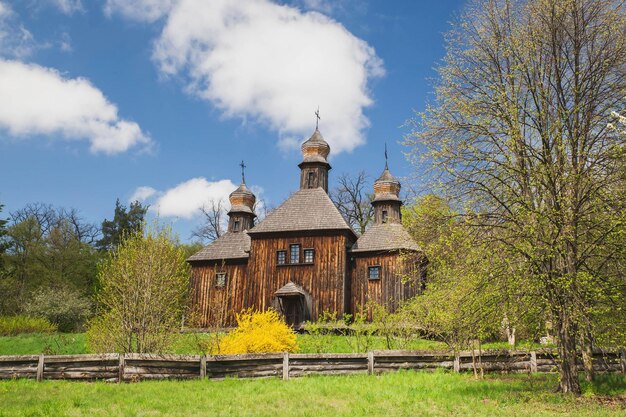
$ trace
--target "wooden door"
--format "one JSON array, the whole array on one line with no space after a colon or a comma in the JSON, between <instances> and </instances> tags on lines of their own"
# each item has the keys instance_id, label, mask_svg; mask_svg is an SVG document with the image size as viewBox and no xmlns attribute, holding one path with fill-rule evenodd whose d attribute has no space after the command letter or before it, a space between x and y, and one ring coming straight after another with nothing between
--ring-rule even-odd
<instances>
[{"instance_id":1,"label":"wooden door","mask_svg":"<svg viewBox=\"0 0 626 417\"><path fill-rule=\"evenodd\" d=\"M302 324L303 320L302 297L298 296L292 296L290 297L283 297L282 300L283 315L287 324L293 327L298 327Z\"/></svg>"}]
</instances>

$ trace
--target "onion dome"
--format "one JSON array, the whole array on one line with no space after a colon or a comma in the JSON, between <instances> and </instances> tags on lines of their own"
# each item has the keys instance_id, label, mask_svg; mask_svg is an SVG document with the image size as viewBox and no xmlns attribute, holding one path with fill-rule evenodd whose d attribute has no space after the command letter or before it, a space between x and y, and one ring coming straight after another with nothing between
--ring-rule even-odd
<instances>
[{"instance_id":1,"label":"onion dome","mask_svg":"<svg viewBox=\"0 0 626 417\"><path fill-rule=\"evenodd\" d=\"M306 141L302 144L301 148L303 156L303 163L313 162L317 162L328 163L327 158L330 152L330 148L329 144L325 141L318 129L316 129L312 136Z\"/></svg>"},{"instance_id":2,"label":"onion dome","mask_svg":"<svg viewBox=\"0 0 626 417\"><path fill-rule=\"evenodd\" d=\"M229 199L231 206L230 212L244 212L254 214L254 205L256 201L256 196L249 190L244 181L242 181L241 185L234 191L229 195Z\"/></svg>"},{"instance_id":3,"label":"onion dome","mask_svg":"<svg viewBox=\"0 0 626 417\"><path fill-rule=\"evenodd\" d=\"M389 200L396 201L400 201L399 194L401 189L401 185L398 179L395 178L389 171L387 163L383 172L379 178L374 182L374 187L375 195L374 202L379 201L385 201Z\"/></svg>"}]
</instances>

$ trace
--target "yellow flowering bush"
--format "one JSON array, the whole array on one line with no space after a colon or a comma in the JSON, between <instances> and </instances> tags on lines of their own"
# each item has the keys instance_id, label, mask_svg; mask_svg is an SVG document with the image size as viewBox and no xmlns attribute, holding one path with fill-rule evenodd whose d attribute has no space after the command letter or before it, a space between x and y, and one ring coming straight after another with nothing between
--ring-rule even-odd
<instances>
[{"instance_id":1,"label":"yellow flowering bush","mask_svg":"<svg viewBox=\"0 0 626 417\"><path fill-rule=\"evenodd\" d=\"M291 328L284 322L276 311L270 309L264 312L248 309L243 311L236 316L238 327L220 340L217 345L212 348L212 353L227 354L256 353L281 352L298 352L298 347L295 334Z\"/></svg>"}]
</instances>

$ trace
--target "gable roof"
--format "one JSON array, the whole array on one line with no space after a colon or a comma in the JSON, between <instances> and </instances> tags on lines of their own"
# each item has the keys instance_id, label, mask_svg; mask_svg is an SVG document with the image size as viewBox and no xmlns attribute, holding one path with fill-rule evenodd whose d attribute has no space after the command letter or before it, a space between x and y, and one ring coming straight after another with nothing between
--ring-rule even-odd
<instances>
[{"instance_id":1,"label":"gable roof","mask_svg":"<svg viewBox=\"0 0 626 417\"><path fill-rule=\"evenodd\" d=\"M285 285L275 292L276 297L277 296L287 296L302 295L306 295L306 292L303 290L304 289L291 281Z\"/></svg>"},{"instance_id":2,"label":"gable roof","mask_svg":"<svg viewBox=\"0 0 626 417\"><path fill-rule=\"evenodd\" d=\"M421 249L406 230L400 223L386 223L384 224L377 224L370 227L357 241L353 246L351 250L352 253L375 251L405 250L420 251Z\"/></svg>"},{"instance_id":3,"label":"gable roof","mask_svg":"<svg viewBox=\"0 0 626 417\"><path fill-rule=\"evenodd\" d=\"M246 230L242 232L228 232L223 235L187 259L190 262L196 261L215 260L249 258L250 243L251 239Z\"/></svg>"},{"instance_id":4,"label":"gable roof","mask_svg":"<svg viewBox=\"0 0 626 417\"><path fill-rule=\"evenodd\" d=\"M284 203L268 214L266 218L253 228L249 230L249 234L276 232L299 231L328 230L346 230L353 234L353 232L327 194L322 188L314 188L312 189L301 189L290 196Z\"/></svg>"}]
</instances>

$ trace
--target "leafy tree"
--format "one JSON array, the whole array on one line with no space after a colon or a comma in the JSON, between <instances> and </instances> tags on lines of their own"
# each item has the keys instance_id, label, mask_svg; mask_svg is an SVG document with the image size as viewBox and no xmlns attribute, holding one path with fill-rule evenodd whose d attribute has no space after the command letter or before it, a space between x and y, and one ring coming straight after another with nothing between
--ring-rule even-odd
<instances>
[{"instance_id":1,"label":"leafy tree","mask_svg":"<svg viewBox=\"0 0 626 417\"><path fill-rule=\"evenodd\" d=\"M623 35L626 19L623 3L609 0L476 0L447 34L447 55L440 68L435 105L429 107L416 124L415 134L406 141L416 154L427 148L426 158L437 168L444 192L462 206L465 224L472 229L477 241L500 243L489 252L504 258L518 271L507 284L536 295L536 303L544 306L556 333L560 362L560 391L580 393L576 361L577 348L582 342L587 352L594 338L593 308L611 305L614 291L623 293L623 226L626 220L624 174L625 137L618 130L607 128L614 109L626 96L626 39ZM517 279L520 273L526 274L524 280Z\"/></svg>"},{"instance_id":2,"label":"leafy tree","mask_svg":"<svg viewBox=\"0 0 626 417\"><path fill-rule=\"evenodd\" d=\"M95 228L91 225L82 221L76 210L56 209L49 205L39 203L27 205L23 208L11 213L11 224L7 231L6 240L8 248L4 257L5 271L0 276L0 290L4 296L0 300L0 312L4 314L16 314L22 311L32 292L41 287L51 288L68 287L86 296L93 294L97 263L100 257L91 244L94 240L93 232Z\"/></svg>"},{"instance_id":3,"label":"leafy tree","mask_svg":"<svg viewBox=\"0 0 626 417\"><path fill-rule=\"evenodd\" d=\"M131 203L129 208L120 203L118 198L116 202L113 220L109 220L105 219L102 223L101 228L102 238L97 243L97 247L101 250L110 250L116 248L122 240L125 234L131 234L141 229L144 223L144 219L149 206L143 206L138 200Z\"/></svg>"},{"instance_id":4,"label":"leafy tree","mask_svg":"<svg viewBox=\"0 0 626 417\"><path fill-rule=\"evenodd\" d=\"M3 256L9 246L7 239L7 235L8 233L7 229L8 219L0 218L0 275L1 277L3 272L1 268L3 267L3 260L4 262ZM0 204L0 214L4 206L3 204Z\"/></svg>"},{"instance_id":5,"label":"leafy tree","mask_svg":"<svg viewBox=\"0 0 626 417\"><path fill-rule=\"evenodd\" d=\"M147 229L145 233L140 230L123 237L116 250L108 253L107 257L99 266L98 275L100 290L96 298L99 310L98 315L90 322L87 334L89 344L92 350L100 352L161 352L168 347L181 324L182 316L186 306L189 271L189 267L185 260L184 250L178 246L169 229L159 229L156 225Z\"/></svg>"},{"instance_id":6,"label":"leafy tree","mask_svg":"<svg viewBox=\"0 0 626 417\"><path fill-rule=\"evenodd\" d=\"M88 318L92 315L92 301L82 293L68 286L55 287L41 287L32 293L24 308L24 313L32 317L42 317L47 319L51 323L55 324L60 331L65 332L74 332L83 330L83 326Z\"/></svg>"},{"instance_id":7,"label":"leafy tree","mask_svg":"<svg viewBox=\"0 0 626 417\"><path fill-rule=\"evenodd\" d=\"M330 197L346 221L357 234L363 234L373 219L374 212L372 204L373 194L366 192L367 183L367 176L365 172L360 172L356 177L352 177L347 174L341 175L338 179L338 186L331 191Z\"/></svg>"}]
</instances>

